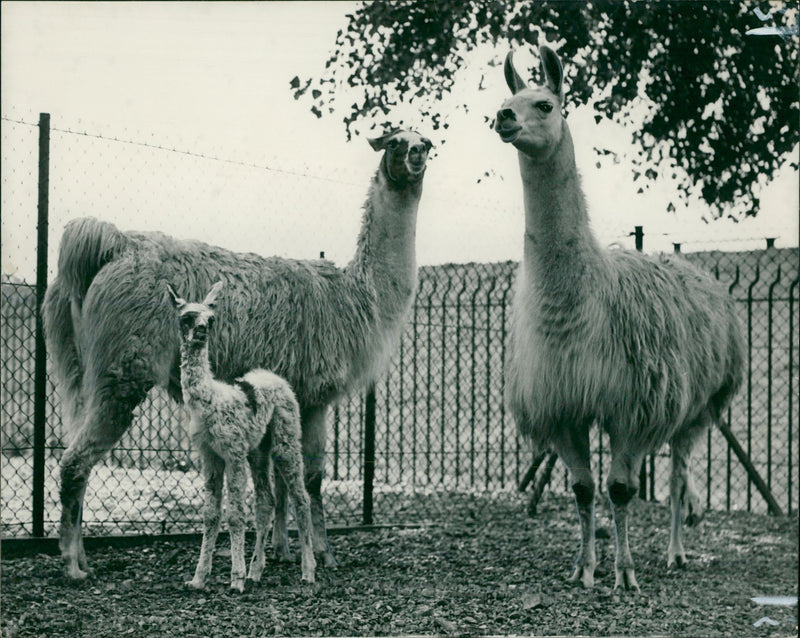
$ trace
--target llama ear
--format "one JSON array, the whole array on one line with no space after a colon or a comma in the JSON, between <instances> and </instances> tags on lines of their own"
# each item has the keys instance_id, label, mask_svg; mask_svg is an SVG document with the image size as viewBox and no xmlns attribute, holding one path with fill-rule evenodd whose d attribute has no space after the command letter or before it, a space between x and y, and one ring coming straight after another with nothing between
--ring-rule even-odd
<instances>
[{"instance_id":1,"label":"llama ear","mask_svg":"<svg viewBox=\"0 0 800 638\"><path fill-rule=\"evenodd\" d=\"M528 86L516 70L513 64L513 51L510 51L505 58L504 70L505 77L508 87L514 95Z\"/></svg>"},{"instance_id":2,"label":"llama ear","mask_svg":"<svg viewBox=\"0 0 800 638\"><path fill-rule=\"evenodd\" d=\"M542 75L548 88L563 101L563 69L559 57L553 50L543 44L540 48L541 68Z\"/></svg>"},{"instance_id":3,"label":"llama ear","mask_svg":"<svg viewBox=\"0 0 800 638\"><path fill-rule=\"evenodd\" d=\"M376 138L368 138L367 142L368 141L373 150L378 151L384 150L386 142L392 133L387 133L383 135Z\"/></svg>"},{"instance_id":4,"label":"llama ear","mask_svg":"<svg viewBox=\"0 0 800 638\"><path fill-rule=\"evenodd\" d=\"M173 289L168 283L167 288L170 299L174 307L179 309L183 307L186 303L186 301L178 296Z\"/></svg>"},{"instance_id":5,"label":"llama ear","mask_svg":"<svg viewBox=\"0 0 800 638\"><path fill-rule=\"evenodd\" d=\"M213 309L216 305L216 298L219 292L224 286L224 283L221 279L214 284L209 292L204 299L203 304Z\"/></svg>"}]
</instances>

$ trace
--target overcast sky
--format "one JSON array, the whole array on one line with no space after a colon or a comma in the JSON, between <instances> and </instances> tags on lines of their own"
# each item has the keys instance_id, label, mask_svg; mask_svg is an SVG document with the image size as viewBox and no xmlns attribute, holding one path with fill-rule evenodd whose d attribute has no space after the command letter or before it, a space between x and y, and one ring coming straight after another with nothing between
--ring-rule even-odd
<instances>
[{"instance_id":1,"label":"overcast sky","mask_svg":"<svg viewBox=\"0 0 800 638\"><path fill-rule=\"evenodd\" d=\"M200 238L232 249L305 258L317 257L320 252L343 265L353 252L367 185L378 159L361 137L347 143L340 114L316 119L306 102L292 99L290 80L319 74L353 4L338 2L200 3L2 3L2 242L2 271L32 280L35 258L36 128L7 120L36 124L39 112L50 112L54 131L51 143L51 274L55 266L55 248L66 220L88 214L111 221L124 229L159 230L183 237ZM507 94L500 66L487 73L484 91L476 92L477 78L469 70L461 75L455 93L471 103L470 113L453 117L446 142L430 162L419 217L417 250L420 264L519 259L522 247L521 189L515 151L502 144L483 119L492 116ZM763 236L778 236L778 246L798 245L798 173L786 169L763 193L760 218L706 225L699 220L709 211L700 201L666 214L675 185L663 181L639 196L627 163L596 170L593 144L632 153L628 132L612 125L596 126L588 110L569 116L594 228L602 242L629 241L624 237L636 224L645 226L645 249L671 250L671 241L682 241L686 249L763 247ZM158 150L154 145L242 163L233 164ZM405 120L429 135L427 123L405 109ZM143 146L98 139L95 135L150 144ZM519 65L535 63L531 52L522 52ZM477 51L482 60L505 51ZM488 165L496 174L478 183Z\"/></svg>"}]
</instances>

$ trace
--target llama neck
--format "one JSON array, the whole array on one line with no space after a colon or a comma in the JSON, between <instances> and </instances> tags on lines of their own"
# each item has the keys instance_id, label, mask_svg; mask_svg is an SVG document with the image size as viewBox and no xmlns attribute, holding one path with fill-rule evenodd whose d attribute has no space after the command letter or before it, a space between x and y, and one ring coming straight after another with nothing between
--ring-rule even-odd
<instances>
[{"instance_id":1,"label":"llama neck","mask_svg":"<svg viewBox=\"0 0 800 638\"><path fill-rule=\"evenodd\" d=\"M212 378L209 361L207 345L200 349L189 349L181 345L181 384L185 403L189 404L204 403L210 403L212 395Z\"/></svg>"},{"instance_id":2,"label":"llama neck","mask_svg":"<svg viewBox=\"0 0 800 638\"><path fill-rule=\"evenodd\" d=\"M413 295L416 284L416 270L415 239L417 211L422 189L421 180L400 185L391 184L382 166L373 178L364 207L363 219L355 256L347 267L346 271L374 290L381 319L385 322L394 321L404 314Z\"/></svg>"},{"instance_id":3,"label":"llama neck","mask_svg":"<svg viewBox=\"0 0 800 638\"><path fill-rule=\"evenodd\" d=\"M590 228L585 200L575 162L572 140L567 125L564 121L561 140L550 156L541 160L534 160L522 152L518 153L524 193L525 221L524 263L533 282L541 289L558 291L563 294L576 291L589 281L587 275L600 269L602 254Z\"/></svg>"}]
</instances>

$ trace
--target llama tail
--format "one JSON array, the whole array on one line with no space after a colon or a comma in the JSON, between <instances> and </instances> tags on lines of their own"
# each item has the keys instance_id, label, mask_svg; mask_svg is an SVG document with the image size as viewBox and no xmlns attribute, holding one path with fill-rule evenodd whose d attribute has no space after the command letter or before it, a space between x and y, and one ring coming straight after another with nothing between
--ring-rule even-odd
<instances>
[{"instance_id":1,"label":"llama tail","mask_svg":"<svg viewBox=\"0 0 800 638\"><path fill-rule=\"evenodd\" d=\"M60 392L67 408L67 423L71 423L79 405L84 367L81 354L80 331L80 320L83 300L94 278L101 269L129 245L130 240L112 224L92 218L83 218L70 221L65 228L60 244L57 276L47 289L42 310L47 347L51 357Z\"/></svg>"},{"instance_id":2,"label":"llama tail","mask_svg":"<svg viewBox=\"0 0 800 638\"><path fill-rule=\"evenodd\" d=\"M62 280L73 299L81 303L94 278L101 269L129 246L131 239L112 224L93 218L79 218L69 222L65 228L60 245L58 263L58 277Z\"/></svg>"}]
</instances>

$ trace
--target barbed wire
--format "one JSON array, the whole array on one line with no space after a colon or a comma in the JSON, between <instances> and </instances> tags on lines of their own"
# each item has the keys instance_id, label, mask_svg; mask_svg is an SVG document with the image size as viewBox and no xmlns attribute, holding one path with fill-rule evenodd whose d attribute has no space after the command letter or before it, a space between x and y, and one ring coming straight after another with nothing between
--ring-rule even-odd
<instances>
[{"instance_id":1,"label":"barbed wire","mask_svg":"<svg viewBox=\"0 0 800 638\"><path fill-rule=\"evenodd\" d=\"M51 126L51 131L124 144L184 155L190 157L230 164L247 168L254 168L282 174L359 187L363 187L363 184L304 172L284 169L264 164L260 164L216 156L188 150L151 143L83 131L78 131L71 129ZM2 121L35 127L39 125L3 116Z\"/></svg>"}]
</instances>

